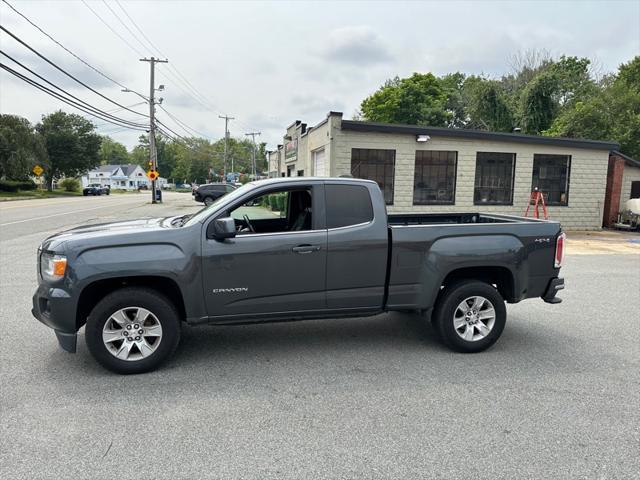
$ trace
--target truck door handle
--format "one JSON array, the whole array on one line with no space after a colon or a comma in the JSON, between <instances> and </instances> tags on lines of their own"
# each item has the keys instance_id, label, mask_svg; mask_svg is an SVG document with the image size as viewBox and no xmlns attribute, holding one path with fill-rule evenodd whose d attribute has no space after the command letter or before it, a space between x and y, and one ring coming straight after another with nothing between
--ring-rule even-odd
<instances>
[{"instance_id":1,"label":"truck door handle","mask_svg":"<svg viewBox=\"0 0 640 480\"><path fill-rule=\"evenodd\" d=\"M306 244L305 245L301 245L291 248L294 253L302 254L306 254L321 250L320 249L320 246L315 245L317 246Z\"/></svg>"}]
</instances>

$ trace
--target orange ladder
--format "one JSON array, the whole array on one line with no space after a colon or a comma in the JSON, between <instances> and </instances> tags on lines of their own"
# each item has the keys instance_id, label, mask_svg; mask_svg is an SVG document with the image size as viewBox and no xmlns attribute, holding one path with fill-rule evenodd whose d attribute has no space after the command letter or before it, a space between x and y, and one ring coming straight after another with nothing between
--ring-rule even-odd
<instances>
[{"instance_id":1,"label":"orange ladder","mask_svg":"<svg viewBox=\"0 0 640 480\"><path fill-rule=\"evenodd\" d=\"M524 216L528 217L531 206L533 202L534 207L533 216L536 218L540 218L539 210L539 206L542 206L543 215L545 220L548 220L548 214L544 197L543 193L536 187L531 193L528 202L526 210Z\"/></svg>"}]
</instances>

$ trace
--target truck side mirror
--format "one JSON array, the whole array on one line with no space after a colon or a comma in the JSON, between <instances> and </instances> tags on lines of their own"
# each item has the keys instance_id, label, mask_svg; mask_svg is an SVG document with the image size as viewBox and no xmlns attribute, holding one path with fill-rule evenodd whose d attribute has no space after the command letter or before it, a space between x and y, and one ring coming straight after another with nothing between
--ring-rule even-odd
<instances>
[{"instance_id":1,"label":"truck side mirror","mask_svg":"<svg viewBox=\"0 0 640 480\"><path fill-rule=\"evenodd\" d=\"M235 220L231 217L227 217L214 220L213 225L213 230L212 235L214 239L219 240L223 240L227 238L232 238L236 236L236 231Z\"/></svg>"}]
</instances>

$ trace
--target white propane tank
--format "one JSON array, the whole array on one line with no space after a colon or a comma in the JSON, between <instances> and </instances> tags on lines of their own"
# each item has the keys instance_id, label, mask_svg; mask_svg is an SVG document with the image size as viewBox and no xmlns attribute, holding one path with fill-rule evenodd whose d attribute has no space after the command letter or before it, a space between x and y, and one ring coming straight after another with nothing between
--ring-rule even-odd
<instances>
[{"instance_id":1,"label":"white propane tank","mask_svg":"<svg viewBox=\"0 0 640 480\"><path fill-rule=\"evenodd\" d=\"M627 201L625 210L630 210L633 214L638 215L640 215L640 198L635 198Z\"/></svg>"}]
</instances>

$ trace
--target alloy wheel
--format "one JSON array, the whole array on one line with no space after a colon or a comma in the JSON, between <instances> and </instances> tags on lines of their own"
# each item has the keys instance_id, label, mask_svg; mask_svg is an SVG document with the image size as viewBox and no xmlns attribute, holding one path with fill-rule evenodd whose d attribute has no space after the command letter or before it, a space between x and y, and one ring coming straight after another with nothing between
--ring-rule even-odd
<instances>
[{"instance_id":1,"label":"alloy wheel","mask_svg":"<svg viewBox=\"0 0 640 480\"><path fill-rule=\"evenodd\" d=\"M453 322L456 333L463 339L471 342L480 340L486 337L492 331L496 318L496 313L493 305L487 298L480 296L473 296L465 299L459 304L454 313Z\"/></svg>"},{"instance_id":2,"label":"alloy wheel","mask_svg":"<svg viewBox=\"0 0 640 480\"><path fill-rule=\"evenodd\" d=\"M162 327L157 317L150 311L141 307L125 307L111 314L103 326L102 338L104 345L109 353L120 360L131 361L137 361L148 357L156 351L162 340Z\"/></svg>"}]
</instances>

